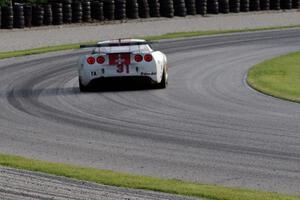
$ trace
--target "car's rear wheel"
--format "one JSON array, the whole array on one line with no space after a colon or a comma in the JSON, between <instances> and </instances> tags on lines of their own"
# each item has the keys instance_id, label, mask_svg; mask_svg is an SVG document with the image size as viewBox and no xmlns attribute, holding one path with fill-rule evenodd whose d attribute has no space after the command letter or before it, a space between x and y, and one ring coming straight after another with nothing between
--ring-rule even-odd
<instances>
[{"instance_id":1,"label":"car's rear wheel","mask_svg":"<svg viewBox=\"0 0 300 200\"><path fill-rule=\"evenodd\" d=\"M157 84L157 87L160 89L166 88L166 87L168 83L167 77L166 70L164 69L161 82Z\"/></svg>"},{"instance_id":2,"label":"car's rear wheel","mask_svg":"<svg viewBox=\"0 0 300 200\"><path fill-rule=\"evenodd\" d=\"M79 78L79 88L81 92L88 92L89 91L89 87L82 84L81 80Z\"/></svg>"}]
</instances>

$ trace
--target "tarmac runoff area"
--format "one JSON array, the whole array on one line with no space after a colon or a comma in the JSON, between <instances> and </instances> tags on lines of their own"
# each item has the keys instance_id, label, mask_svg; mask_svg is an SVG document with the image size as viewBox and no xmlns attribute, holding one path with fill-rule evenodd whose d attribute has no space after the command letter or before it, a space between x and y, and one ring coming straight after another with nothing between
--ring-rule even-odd
<instances>
[{"instance_id":1,"label":"tarmac runoff area","mask_svg":"<svg viewBox=\"0 0 300 200\"><path fill-rule=\"evenodd\" d=\"M93 41L120 38L151 36L155 36L168 33L179 32L199 31L220 30L254 28L264 27L283 26L294 25L299 24L300 13L296 10L290 10L288 11L251 12L249 13L210 15L206 17L198 16L189 16L184 18L180 17L170 18L155 18L139 20L131 20L120 23L120 21L116 21L104 24L98 23L75 24L59 26L49 26L21 29L8 30L2 29L0 31L0 52L8 51L21 50L40 47L70 43L77 43L89 41Z\"/></svg>"}]
</instances>

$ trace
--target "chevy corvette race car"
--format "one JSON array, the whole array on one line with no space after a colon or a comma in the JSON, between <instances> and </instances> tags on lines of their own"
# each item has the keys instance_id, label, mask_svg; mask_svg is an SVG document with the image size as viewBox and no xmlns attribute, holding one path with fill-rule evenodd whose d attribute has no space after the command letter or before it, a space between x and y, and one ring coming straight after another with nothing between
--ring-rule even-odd
<instances>
[{"instance_id":1,"label":"chevy corvette race car","mask_svg":"<svg viewBox=\"0 0 300 200\"><path fill-rule=\"evenodd\" d=\"M90 54L82 55L79 60L79 66L78 70L79 74L79 87L81 92L88 91L91 84L96 80L114 78L135 78L146 79L155 84L159 88L165 88L168 82L167 59L165 54L159 51L155 51L150 47L151 42L139 39L121 39L117 40L112 40L104 41L91 45L81 45L80 48L94 48Z\"/></svg>"}]
</instances>

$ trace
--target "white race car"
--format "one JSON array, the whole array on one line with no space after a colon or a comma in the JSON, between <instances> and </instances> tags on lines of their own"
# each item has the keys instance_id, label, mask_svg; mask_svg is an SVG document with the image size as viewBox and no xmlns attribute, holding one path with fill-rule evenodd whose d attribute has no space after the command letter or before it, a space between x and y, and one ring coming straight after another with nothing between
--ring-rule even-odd
<instances>
[{"instance_id":1,"label":"white race car","mask_svg":"<svg viewBox=\"0 0 300 200\"><path fill-rule=\"evenodd\" d=\"M94 48L91 54L81 56L79 60L79 87L81 92L88 91L91 84L95 81L100 79L119 78L130 78L147 79L151 82L156 84L158 88L165 88L168 82L167 59L165 54L159 51L153 50L150 45L152 42L139 39L120 39L118 40L111 40L105 41L92 45L81 45L80 48Z\"/></svg>"}]
</instances>

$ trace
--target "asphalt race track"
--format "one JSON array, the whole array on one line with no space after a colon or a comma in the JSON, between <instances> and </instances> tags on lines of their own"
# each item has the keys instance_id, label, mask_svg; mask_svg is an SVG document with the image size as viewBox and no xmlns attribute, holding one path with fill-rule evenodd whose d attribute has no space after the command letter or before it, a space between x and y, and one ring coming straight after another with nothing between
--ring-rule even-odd
<instances>
[{"instance_id":1,"label":"asphalt race track","mask_svg":"<svg viewBox=\"0 0 300 200\"><path fill-rule=\"evenodd\" d=\"M37 159L76 164L152 176L181 179L199 182L251 188L295 194L300 194L300 105L264 95L250 88L245 81L248 69L253 65L271 57L300 49L300 29L237 34L161 42L156 47L167 54L169 62L169 84L167 89L149 89L122 85L104 90L90 93L79 93L76 65L78 55L87 50L79 50L3 60L0 64L0 152L20 155Z\"/></svg>"}]
</instances>

